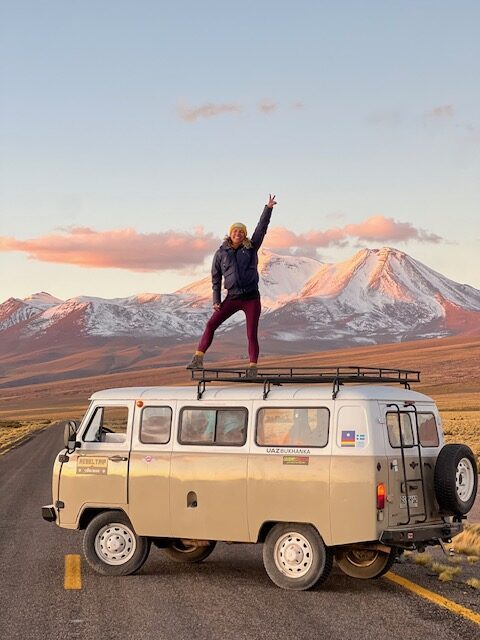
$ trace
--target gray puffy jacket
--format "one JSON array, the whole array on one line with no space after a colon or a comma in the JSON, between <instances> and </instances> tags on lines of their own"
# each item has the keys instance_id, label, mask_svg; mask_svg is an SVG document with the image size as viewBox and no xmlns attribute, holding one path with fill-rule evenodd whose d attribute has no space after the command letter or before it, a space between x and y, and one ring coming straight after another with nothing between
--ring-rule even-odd
<instances>
[{"instance_id":1,"label":"gray puffy jacket","mask_svg":"<svg viewBox=\"0 0 480 640\"><path fill-rule=\"evenodd\" d=\"M213 304L221 303L221 285L223 276L225 288L231 296L236 297L258 291L258 251L266 234L273 209L265 206L259 221L251 238L250 242L246 242L236 250L231 247L227 238L215 254L212 265L212 276Z\"/></svg>"}]
</instances>

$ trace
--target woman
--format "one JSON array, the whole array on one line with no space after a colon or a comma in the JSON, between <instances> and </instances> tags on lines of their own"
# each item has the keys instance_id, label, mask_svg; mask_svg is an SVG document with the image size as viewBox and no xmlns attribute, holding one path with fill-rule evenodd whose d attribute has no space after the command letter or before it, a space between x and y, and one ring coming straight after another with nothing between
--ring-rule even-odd
<instances>
[{"instance_id":1,"label":"woman","mask_svg":"<svg viewBox=\"0 0 480 640\"><path fill-rule=\"evenodd\" d=\"M275 195L270 196L251 239L247 238L247 227L242 223L233 223L223 243L215 254L212 265L213 313L207 324L197 349L186 369L203 369L203 356L211 344L217 328L235 313L241 310L245 313L248 343L248 350L250 363L247 372L248 377L256 377L259 351L258 338L258 325L261 309L260 295L258 287L259 278L258 271L258 252L267 231L273 208L276 204ZM221 291L222 277L228 293L224 301L221 301Z\"/></svg>"}]
</instances>

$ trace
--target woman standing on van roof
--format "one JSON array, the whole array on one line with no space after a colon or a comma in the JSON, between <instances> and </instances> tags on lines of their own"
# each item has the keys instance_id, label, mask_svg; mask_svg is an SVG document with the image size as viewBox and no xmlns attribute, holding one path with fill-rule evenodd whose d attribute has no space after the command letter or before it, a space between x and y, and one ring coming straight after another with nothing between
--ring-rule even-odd
<instances>
[{"instance_id":1,"label":"woman standing on van roof","mask_svg":"<svg viewBox=\"0 0 480 640\"><path fill-rule=\"evenodd\" d=\"M273 208L277 203L274 195L269 194L269 199L262 213L251 239L247 238L247 228L242 222L233 223L223 243L215 254L212 265L213 313L207 324L197 349L187 369L203 369L203 357L212 342L216 329L230 317L240 310L245 313L250 365L247 374L250 378L256 376L259 351L258 336L258 325L261 309L260 295L258 285L259 280L258 267L258 251L266 234ZM228 293L224 301L221 301L221 292L222 276Z\"/></svg>"}]
</instances>

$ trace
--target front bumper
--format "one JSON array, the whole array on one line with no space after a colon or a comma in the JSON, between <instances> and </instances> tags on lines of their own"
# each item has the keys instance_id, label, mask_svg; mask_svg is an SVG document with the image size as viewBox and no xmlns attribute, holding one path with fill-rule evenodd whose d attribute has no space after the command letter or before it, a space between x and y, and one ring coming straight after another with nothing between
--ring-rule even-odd
<instances>
[{"instance_id":1,"label":"front bumper","mask_svg":"<svg viewBox=\"0 0 480 640\"><path fill-rule=\"evenodd\" d=\"M45 505L47 506L42 506L42 515L43 519L49 522L53 522L56 521L57 515L54 505Z\"/></svg>"},{"instance_id":2,"label":"front bumper","mask_svg":"<svg viewBox=\"0 0 480 640\"><path fill-rule=\"evenodd\" d=\"M384 531L380 537L380 541L386 545L404 547L414 547L416 543L427 544L438 544L438 540L448 541L463 530L463 526L461 522L445 522L417 528L411 527L403 527Z\"/></svg>"}]
</instances>

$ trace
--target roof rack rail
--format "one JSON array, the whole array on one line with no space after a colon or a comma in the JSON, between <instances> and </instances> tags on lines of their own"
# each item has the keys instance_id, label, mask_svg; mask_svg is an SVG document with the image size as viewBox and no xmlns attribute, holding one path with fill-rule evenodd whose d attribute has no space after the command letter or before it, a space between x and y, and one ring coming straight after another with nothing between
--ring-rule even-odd
<instances>
[{"instance_id":1,"label":"roof rack rail","mask_svg":"<svg viewBox=\"0 0 480 640\"><path fill-rule=\"evenodd\" d=\"M299 383L315 384L320 383L333 383L332 399L335 399L341 386L347 382L366 383L376 383L385 382L402 384L406 389L410 389L410 383L420 382L420 371L375 367L351 366L341 366L333 367L322 366L318 367L266 367L258 368L255 377L248 376L248 368L211 368L192 370L191 375L193 380L198 381L197 399L201 399L207 383L215 382L254 383L262 383L264 387L264 399L268 396L272 384L279 386L284 384Z\"/></svg>"}]
</instances>

